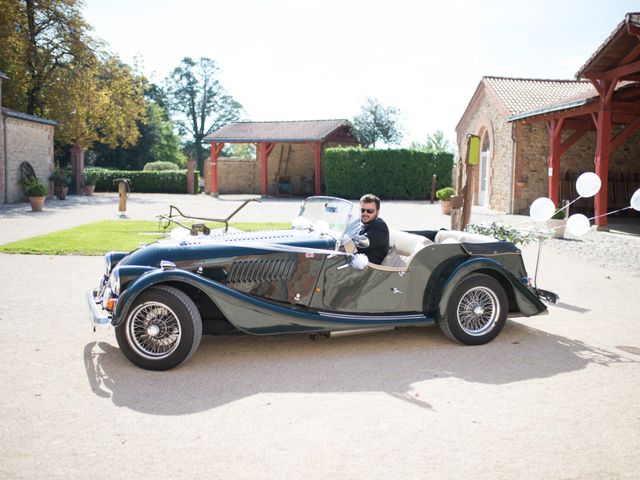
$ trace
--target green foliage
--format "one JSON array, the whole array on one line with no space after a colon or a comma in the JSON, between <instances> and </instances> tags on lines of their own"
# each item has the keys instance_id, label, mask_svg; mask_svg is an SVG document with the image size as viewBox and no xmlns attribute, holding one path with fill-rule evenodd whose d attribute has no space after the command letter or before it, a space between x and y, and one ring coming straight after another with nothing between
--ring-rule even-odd
<instances>
[{"instance_id":1,"label":"green foliage","mask_svg":"<svg viewBox=\"0 0 640 480\"><path fill-rule=\"evenodd\" d=\"M489 224L471 224L467 226L465 230L471 233L476 233L493 237L495 238L509 241L517 245L518 244L526 245L532 242L542 240L550 236L548 231L537 231L521 229L518 229L512 226L502 224L501 222L492 222Z\"/></svg>"},{"instance_id":2,"label":"green foliage","mask_svg":"<svg viewBox=\"0 0 640 480\"><path fill-rule=\"evenodd\" d=\"M52 180L55 188L61 188L70 186L72 178L71 174L71 170L69 167L65 168L59 167L55 168L50 177L50 180Z\"/></svg>"},{"instance_id":3,"label":"green foliage","mask_svg":"<svg viewBox=\"0 0 640 480\"><path fill-rule=\"evenodd\" d=\"M373 193L384 199L425 199L429 197L431 190L432 175L437 175L436 186L441 188L452 183L453 154L447 153L431 153L405 149L389 150L377 150L358 148L331 148L324 151L323 165L325 188L327 194L348 198L358 198L365 193Z\"/></svg>"},{"instance_id":4,"label":"green foliage","mask_svg":"<svg viewBox=\"0 0 640 480\"><path fill-rule=\"evenodd\" d=\"M450 201L452 196L455 195L455 191L456 190L451 187L445 187L436 191L436 196L439 200L444 201Z\"/></svg>"},{"instance_id":5,"label":"green foliage","mask_svg":"<svg viewBox=\"0 0 640 480\"><path fill-rule=\"evenodd\" d=\"M175 163L166 161L157 161L155 162L151 162L144 165L143 171L168 171L179 170L179 167Z\"/></svg>"},{"instance_id":6,"label":"green foliage","mask_svg":"<svg viewBox=\"0 0 640 480\"><path fill-rule=\"evenodd\" d=\"M567 209L565 208L559 208L561 209L556 209L552 217L550 218L555 219L565 219L567 215Z\"/></svg>"},{"instance_id":7,"label":"green foliage","mask_svg":"<svg viewBox=\"0 0 640 480\"><path fill-rule=\"evenodd\" d=\"M403 135L400 119L401 114L400 110L392 106L386 107L382 105L378 99L370 97L366 99L359 114L354 117L353 122L355 136L363 147L371 147L376 148L376 144L379 142L389 145L399 144L402 139Z\"/></svg>"},{"instance_id":8,"label":"green foliage","mask_svg":"<svg viewBox=\"0 0 640 480\"><path fill-rule=\"evenodd\" d=\"M27 196L32 197L39 197L48 195L48 190L46 186L40 182L36 177L27 180L25 184L25 191Z\"/></svg>"},{"instance_id":9,"label":"green foliage","mask_svg":"<svg viewBox=\"0 0 640 480\"><path fill-rule=\"evenodd\" d=\"M451 148L448 141L445 137L444 132L438 130L432 134L428 134L426 142L424 143L413 142L409 148L422 151L438 153L439 152L451 152Z\"/></svg>"},{"instance_id":10,"label":"green foliage","mask_svg":"<svg viewBox=\"0 0 640 480\"><path fill-rule=\"evenodd\" d=\"M159 171L133 171L111 170L103 169L105 170L96 170L98 177L95 185L97 191L118 191L118 184L113 181L120 178L128 178L131 182L131 191L142 193L187 193L187 170ZM199 185L199 172L195 171L195 185Z\"/></svg>"},{"instance_id":11,"label":"green foliage","mask_svg":"<svg viewBox=\"0 0 640 480\"><path fill-rule=\"evenodd\" d=\"M87 168L84 170L83 181L83 185L88 186L92 185L96 186L96 183L100 177L100 171L106 171L105 169L97 168Z\"/></svg>"},{"instance_id":12,"label":"green foliage","mask_svg":"<svg viewBox=\"0 0 640 480\"><path fill-rule=\"evenodd\" d=\"M202 172L205 156L205 149L202 143L205 136L228 123L239 119L242 106L227 93L218 79L220 71L215 61L208 58L201 58L195 61L188 57L184 57L179 66L175 68L165 80L165 92L168 109L176 116L178 126L181 134L190 136L193 147L194 158L197 162L198 168Z\"/></svg>"}]
</instances>

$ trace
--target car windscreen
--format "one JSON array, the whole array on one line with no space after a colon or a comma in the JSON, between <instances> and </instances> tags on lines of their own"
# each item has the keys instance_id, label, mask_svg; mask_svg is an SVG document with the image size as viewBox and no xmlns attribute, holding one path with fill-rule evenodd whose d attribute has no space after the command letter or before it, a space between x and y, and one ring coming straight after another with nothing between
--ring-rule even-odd
<instances>
[{"instance_id":1,"label":"car windscreen","mask_svg":"<svg viewBox=\"0 0 640 480\"><path fill-rule=\"evenodd\" d=\"M294 227L303 228L310 228L324 233L328 233L337 238L341 237L352 217L353 205L350 201L333 197L310 197L302 205L299 215L293 222Z\"/></svg>"}]
</instances>

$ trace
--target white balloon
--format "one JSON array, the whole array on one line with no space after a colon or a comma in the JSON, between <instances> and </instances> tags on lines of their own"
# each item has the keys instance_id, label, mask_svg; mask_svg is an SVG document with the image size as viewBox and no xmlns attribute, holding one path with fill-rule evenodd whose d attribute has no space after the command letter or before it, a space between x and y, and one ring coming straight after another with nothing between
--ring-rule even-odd
<instances>
[{"instance_id":1,"label":"white balloon","mask_svg":"<svg viewBox=\"0 0 640 480\"><path fill-rule=\"evenodd\" d=\"M630 204L633 209L637 211L640 211L640 189L637 189L634 193L631 198Z\"/></svg>"},{"instance_id":2,"label":"white balloon","mask_svg":"<svg viewBox=\"0 0 640 480\"><path fill-rule=\"evenodd\" d=\"M537 221L545 221L550 219L554 215L556 208L553 202L549 198L545 197L540 197L533 202L530 207L530 217Z\"/></svg>"},{"instance_id":3,"label":"white balloon","mask_svg":"<svg viewBox=\"0 0 640 480\"><path fill-rule=\"evenodd\" d=\"M177 242L181 242L186 240L190 235L190 230L187 229L183 227L177 227L173 229L172 229L170 233L170 238L175 241Z\"/></svg>"},{"instance_id":4,"label":"white balloon","mask_svg":"<svg viewBox=\"0 0 640 480\"><path fill-rule=\"evenodd\" d=\"M589 230L591 225L588 219L585 215L581 214L574 214L569 217L566 224L566 228L570 233L574 235L579 236L586 234Z\"/></svg>"},{"instance_id":5,"label":"white balloon","mask_svg":"<svg viewBox=\"0 0 640 480\"><path fill-rule=\"evenodd\" d=\"M576 182L576 189L579 195L583 198L588 198L592 197L599 192L601 186L601 182L600 177L596 174L592 172L585 172L579 176Z\"/></svg>"}]
</instances>

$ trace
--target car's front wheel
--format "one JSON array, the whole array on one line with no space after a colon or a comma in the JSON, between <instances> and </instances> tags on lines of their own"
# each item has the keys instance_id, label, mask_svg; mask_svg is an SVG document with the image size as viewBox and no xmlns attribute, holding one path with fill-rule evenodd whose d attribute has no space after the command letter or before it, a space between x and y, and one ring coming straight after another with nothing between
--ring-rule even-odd
<instances>
[{"instance_id":1,"label":"car's front wheel","mask_svg":"<svg viewBox=\"0 0 640 480\"><path fill-rule=\"evenodd\" d=\"M116 339L123 354L133 363L142 368L152 370L167 370L177 366L190 358L195 352L201 340L202 334L202 323L200 315L194 302L183 292L173 287L165 286L158 286L147 289L138 296L131 307L125 319L116 329Z\"/></svg>"},{"instance_id":2,"label":"car's front wheel","mask_svg":"<svg viewBox=\"0 0 640 480\"><path fill-rule=\"evenodd\" d=\"M508 306L508 299L503 287L497 280L490 276L483 274L472 274L462 280L453 290L448 300L445 315L438 322L443 333L451 340L468 345L478 345L487 343L495 338L500 332L506 322Z\"/></svg>"}]
</instances>

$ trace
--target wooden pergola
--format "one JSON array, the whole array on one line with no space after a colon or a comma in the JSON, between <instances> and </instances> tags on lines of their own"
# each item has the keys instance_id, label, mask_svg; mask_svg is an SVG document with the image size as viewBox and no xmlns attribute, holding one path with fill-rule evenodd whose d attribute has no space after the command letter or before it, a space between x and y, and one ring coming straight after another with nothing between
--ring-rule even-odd
<instances>
[{"instance_id":1,"label":"wooden pergola","mask_svg":"<svg viewBox=\"0 0 640 480\"><path fill-rule=\"evenodd\" d=\"M559 198L560 164L562 155L588 131L596 131L595 172L602 180L602 186L595 198L595 222L599 229L607 228L608 168L611 155L640 125L640 13L628 13L625 18L576 74L576 79L589 79L598 94L571 99L530 112L513 116L510 120L517 120L527 124L547 122L550 141L549 166L549 197L557 206ZM562 133L567 129L573 132L562 142ZM613 125L621 126L617 134L613 135Z\"/></svg>"},{"instance_id":2,"label":"wooden pergola","mask_svg":"<svg viewBox=\"0 0 640 480\"><path fill-rule=\"evenodd\" d=\"M321 195L322 165L322 154L324 147L327 143L344 145L357 145L350 123L346 120L311 120L309 121L251 122L233 122L210 134L203 140L211 144L210 164L211 168L211 195L218 195L218 188L217 169L220 152L226 143L250 143L255 145L257 150L257 156L261 163L261 194L266 197L268 193L268 183L267 160L276 143L296 143L305 145L313 152L315 179L315 195Z\"/></svg>"}]
</instances>

